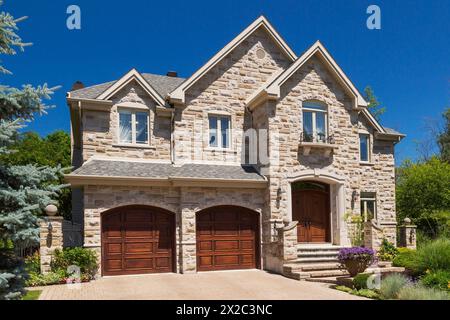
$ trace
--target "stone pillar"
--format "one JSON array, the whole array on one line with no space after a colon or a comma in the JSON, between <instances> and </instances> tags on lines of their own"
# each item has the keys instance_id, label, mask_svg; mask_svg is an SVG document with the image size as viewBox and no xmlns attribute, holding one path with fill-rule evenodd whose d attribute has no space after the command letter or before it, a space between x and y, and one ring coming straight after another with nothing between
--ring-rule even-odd
<instances>
[{"instance_id":1,"label":"stone pillar","mask_svg":"<svg viewBox=\"0 0 450 320\"><path fill-rule=\"evenodd\" d=\"M399 227L399 247L405 247L411 249L416 249L416 230L417 226L412 224L411 225L411 221L408 217L404 219L404 223L403 225Z\"/></svg>"},{"instance_id":2,"label":"stone pillar","mask_svg":"<svg viewBox=\"0 0 450 320\"><path fill-rule=\"evenodd\" d=\"M291 261L297 259L297 227L298 221L294 221L287 223L287 225L281 228L278 228L278 240L279 242L281 259L283 263Z\"/></svg>"},{"instance_id":3,"label":"stone pillar","mask_svg":"<svg viewBox=\"0 0 450 320\"><path fill-rule=\"evenodd\" d=\"M181 242L180 250L181 252L180 256L181 260L181 273L196 273L196 234L195 215L195 211L188 207L183 207L181 210L181 236L180 234Z\"/></svg>"},{"instance_id":4,"label":"stone pillar","mask_svg":"<svg viewBox=\"0 0 450 320\"><path fill-rule=\"evenodd\" d=\"M45 209L47 216L39 221L40 233L40 257L41 273L45 274L51 271L50 264L54 250L57 249L62 249L63 245L63 236L62 229L63 217L59 216L56 216L57 211L57 207L53 205L48 205Z\"/></svg>"},{"instance_id":5,"label":"stone pillar","mask_svg":"<svg viewBox=\"0 0 450 320\"><path fill-rule=\"evenodd\" d=\"M376 250L380 248L382 241L384 237L383 230L372 221L368 221L364 223L364 245L366 248L370 248Z\"/></svg>"}]
</instances>

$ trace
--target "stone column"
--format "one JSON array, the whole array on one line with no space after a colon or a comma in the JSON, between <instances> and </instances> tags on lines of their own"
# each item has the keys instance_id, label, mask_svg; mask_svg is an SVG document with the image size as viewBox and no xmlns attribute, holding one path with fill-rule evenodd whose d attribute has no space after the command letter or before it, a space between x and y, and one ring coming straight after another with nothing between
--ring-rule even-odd
<instances>
[{"instance_id":1,"label":"stone column","mask_svg":"<svg viewBox=\"0 0 450 320\"><path fill-rule=\"evenodd\" d=\"M62 249L63 245L63 236L62 229L63 217L59 216L56 216L57 212L57 207L53 205L48 205L45 209L47 216L39 221L40 233L40 257L41 273L45 274L51 271L50 264L54 250L57 249Z\"/></svg>"},{"instance_id":2,"label":"stone column","mask_svg":"<svg viewBox=\"0 0 450 320\"><path fill-rule=\"evenodd\" d=\"M289 222L283 227L278 229L279 240L281 259L283 263L291 261L297 259L297 227L298 221L292 221L294 222Z\"/></svg>"},{"instance_id":3,"label":"stone column","mask_svg":"<svg viewBox=\"0 0 450 320\"><path fill-rule=\"evenodd\" d=\"M195 211L188 207L183 207L181 210L181 232L180 236L181 240L181 252L180 256L181 260L181 273L196 273L196 240Z\"/></svg>"},{"instance_id":4,"label":"stone column","mask_svg":"<svg viewBox=\"0 0 450 320\"><path fill-rule=\"evenodd\" d=\"M417 226L412 224L411 225L411 221L408 217L404 219L404 223L403 225L399 227L399 247L405 247L411 249L416 249L416 230Z\"/></svg>"},{"instance_id":5,"label":"stone column","mask_svg":"<svg viewBox=\"0 0 450 320\"><path fill-rule=\"evenodd\" d=\"M384 237L383 230L372 221L368 221L364 223L364 245L366 248L370 248L376 250L380 248L382 241Z\"/></svg>"}]
</instances>

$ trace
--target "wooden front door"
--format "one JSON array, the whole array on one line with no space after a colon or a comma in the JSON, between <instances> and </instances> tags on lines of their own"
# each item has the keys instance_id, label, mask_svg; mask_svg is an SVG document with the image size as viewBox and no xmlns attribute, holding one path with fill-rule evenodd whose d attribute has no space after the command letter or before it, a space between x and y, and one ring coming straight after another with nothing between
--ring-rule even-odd
<instances>
[{"instance_id":1,"label":"wooden front door","mask_svg":"<svg viewBox=\"0 0 450 320\"><path fill-rule=\"evenodd\" d=\"M247 209L239 207L229 206L218 206L198 212L196 218L197 254L197 271L241 269L258 268L258 234L259 227L258 218L258 214Z\"/></svg>"},{"instance_id":2,"label":"wooden front door","mask_svg":"<svg viewBox=\"0 0 450 320\"><path fill-rule=\"evenodd\" d=\"M299 188L292 191L292 221L298 221L297 230L297 234L298 242L309 242L318 243L330 241L329 238L329 215L330 211L329 198L329 186L315 183L302 183Z\"/></svg>"},{"instance_id":3,"label":"wooden front door","mask_svg":"<svg viewBox=\"0 0 450 320\"><path fill-rule=\"evenodd\" d=\"M103 275L141 274L149 273L174 272L174 215L161 209L151 207L139 206L129 206L127 207L118 208L102 214L102 265Z\"/></svg>"}]
</instances>

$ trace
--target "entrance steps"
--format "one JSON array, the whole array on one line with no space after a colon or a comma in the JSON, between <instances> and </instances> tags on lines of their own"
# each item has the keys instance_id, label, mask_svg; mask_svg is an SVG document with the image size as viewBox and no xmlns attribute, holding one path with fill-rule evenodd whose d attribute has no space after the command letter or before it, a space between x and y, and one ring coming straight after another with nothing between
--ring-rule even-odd
<instances>
[{"instance_id":1,"label":"entrance steps","mask_svg":"<svg viewBox=\"0 0 450 320\"><path fill-rule=\"evenodd\" d=\"M344 276L348 275L347 271L340 269L338 258L339 250L343 247L329 244L307 244L309 245L297 244L297 259L285 264L283 267L283 274L287 277L299 280L303 280L313 278L322 278Z\"/></svg>"}]
</instances>

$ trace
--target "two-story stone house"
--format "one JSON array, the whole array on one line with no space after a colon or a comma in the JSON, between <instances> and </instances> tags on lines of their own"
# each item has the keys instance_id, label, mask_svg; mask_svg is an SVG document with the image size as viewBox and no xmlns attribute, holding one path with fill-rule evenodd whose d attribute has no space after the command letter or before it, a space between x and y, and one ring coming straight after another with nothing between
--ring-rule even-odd
<instances>
[{"instance_id":1,"label":"two-story stone house","mask_svg":"<svg viewBox=\"0 0 450 320\"><path fill-rule=\"evenodd\" d=\"M367 103L321 43L317 42L300 56L296 55L265 18L261 16L229 43L189 78L183 79L170 72L167 76L140 73L133 69L116 81L73 90L66 95L71 114L73 172L66 176L74 191L73 220L83 225L83 245L98 251L102 275L111 275L162 272L194 272L198 271L255 268L284 272L288 263L324 263L335 261L329 254L338 247L350 245L351 233L346 217L361 215L374 229L367 231L366 245L375 246L383 236L395 242L396 226L394 166L394 146L404 135L379 124L367 109Z\"/></svg>"}]
</instances>

